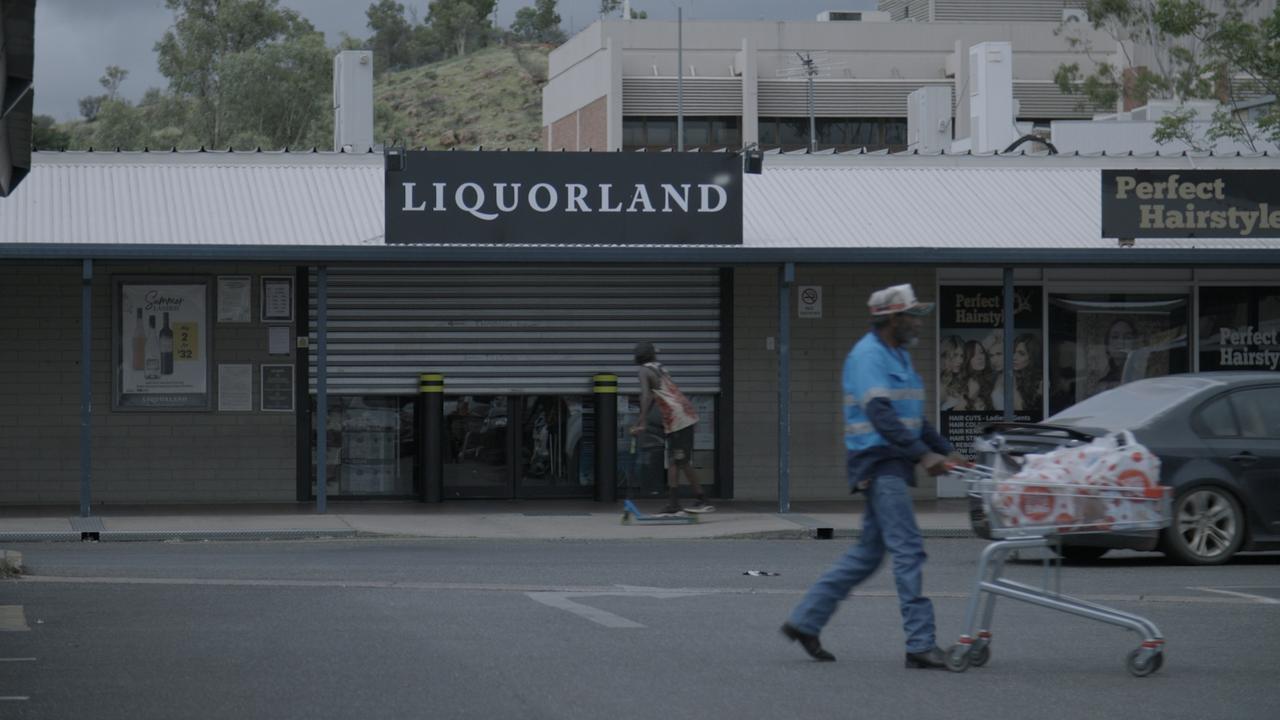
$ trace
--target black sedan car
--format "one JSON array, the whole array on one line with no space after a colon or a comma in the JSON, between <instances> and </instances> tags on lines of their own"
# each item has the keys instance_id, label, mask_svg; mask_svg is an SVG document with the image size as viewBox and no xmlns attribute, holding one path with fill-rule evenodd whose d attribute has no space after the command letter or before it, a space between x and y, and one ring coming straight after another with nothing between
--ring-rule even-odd
<instances>
[{"instance_id":1,"label":"black sedan car","mask_svg":"<svg viewBox=\"0 0 1280 720\"><path fill-rule=\"evenodd\" d=\"M1172 523L1161 532L1074 534L1063 535L1061 553L1068 559L1096 559L1112 548L1159 550L1176 561L1204 565L1224 563L1238 551L1280 549L1280 374L1259 372L1207 372L1138 380L1098 394L1037 424L995 423L986 429L987 438L997 435L1005 451L1014 456L1045 452L1061 446L1086 443L1096 436L1128 430L1161 459L1161 483L1173 489ZM980 507L973 507L974 525L981 535L985 522Z\"/></svg>"}]
</instances>

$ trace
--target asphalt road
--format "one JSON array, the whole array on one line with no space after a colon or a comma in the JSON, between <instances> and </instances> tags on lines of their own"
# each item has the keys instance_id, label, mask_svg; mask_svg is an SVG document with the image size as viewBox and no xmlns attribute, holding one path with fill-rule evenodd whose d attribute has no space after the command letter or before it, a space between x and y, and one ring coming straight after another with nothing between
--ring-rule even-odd
<instances>
[{"instance_id":1,"label":"asphalt road","mask_svg":"<svg viewBox=\"0 0 1280 720\"><path fill-rule=\"evenodd\" d=\"M844 605L822 637L839 662L815 664L776 630L805 589L845 547L842 541L534 542L405 540L295 542L41 544L20 546L28 570L23 579L0 581L0 718L610 718L813 718L1273 718L1280 703L1280 554L1247 555L1222 568L1165 566L1156 555L1129 553L1061 570L1062 591L1149 617L1168 640L1164 667L1152 676L1135 679L1124 668L1124 656L1138 644L1131 631L1011 601L998 603L990 664L961 674L903 669L900 619L887 566ZM982 540L927 540L926 586L937 607L940 645L948 646L959 634ZM1045 572L1039 563L1026 559L1008 568L1012 578L1039 583ZM743 575L754 569L779 575Z\"/></svg>"}]
</instances>

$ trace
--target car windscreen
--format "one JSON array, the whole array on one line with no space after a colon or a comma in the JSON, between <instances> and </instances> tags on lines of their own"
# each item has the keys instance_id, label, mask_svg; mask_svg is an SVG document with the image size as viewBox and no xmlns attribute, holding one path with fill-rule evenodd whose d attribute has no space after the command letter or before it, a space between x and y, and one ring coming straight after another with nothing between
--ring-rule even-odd
<instances>
[{"instance_id":1,"label":"car windscreen","mask_svg":"<svg viewBox=\"0 0 1280 720\"><path fill-rule=\"evenodd\" d=\"M1103 429L1112 432L1141 427L1165 412L1179 405L1190 396L1214 383L1183 377L1149 379L1125 384L1094 396L1067 408L1047 419L1044 423Z\"/></svg>"}]
</instances>

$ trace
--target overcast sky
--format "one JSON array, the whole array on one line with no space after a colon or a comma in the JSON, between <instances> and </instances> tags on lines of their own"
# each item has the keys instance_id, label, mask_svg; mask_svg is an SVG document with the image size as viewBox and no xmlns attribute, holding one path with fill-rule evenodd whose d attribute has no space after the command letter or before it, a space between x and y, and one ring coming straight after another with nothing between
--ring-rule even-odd
<instances>
[{"instance_id":1,"label":"overcast sky","mask_svg":"<svg viewBox=\"0 0 1280 720\"><path fill-rule=\"evenodd\" d=\"M164 87L167 81L159 74L153 47L173 22L172 13L166 9L164 0L37 0L35 62L35 113L55 116L60 122L78 117L78 98L104 92L98 81L107 65L119 65L130 72L120 91L126 98L137 101L149 87ZM874 9L876 0L632 0L632 8L645 11L654 19L675 19L677 6L682 6L685 19L735 19L812 20L824 9ZM365 12L371 0L281 0L280 5L293 8L325 33L328 45L336 45L342 32L358 37L368 36ZM558 6L565 32L580 31L596 19L600 0L559 0ZM533 0L497 0L498 25L509 26L518 7L533 4ZM400 0L402 4L425 17L428 0Z\"/></svg>"}]
</instances>

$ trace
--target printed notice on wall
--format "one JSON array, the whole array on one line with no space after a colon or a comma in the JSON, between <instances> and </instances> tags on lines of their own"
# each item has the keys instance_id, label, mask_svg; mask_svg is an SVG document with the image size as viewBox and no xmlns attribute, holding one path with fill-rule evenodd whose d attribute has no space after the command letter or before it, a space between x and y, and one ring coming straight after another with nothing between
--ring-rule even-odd
<instances>
[{"instance_id":1,"label":"printed notice on wall","mask_svg":"<svg viewBox=\"0 0 1280 720\"><path fill-rule=\"evenodd\" d=\"M217 280L217 323L247 323L251 321L251 293L252 281L250 276L219 276Z\"/></svg>"},{"instance_id":2,"label":"printed notice on wall","mask_svg":"<svg viewBox=\"0 0 1280 720\"><path fill-rule=\"evenodd\" d=\"M252 364L218 364L218 411L252 411Z\"/></svg>"},{"instance_id":3,"label":"printed notice on wall","mask_svg":"<svg viewBox=\"0 0 1280 720\"><path fill-rule=\"evenodd\" d=\"M261 410L269 412L292 412L294 408L294 387L293 364L270 365L264 364L261 368Z\"/></svg>"}]
</instances>

